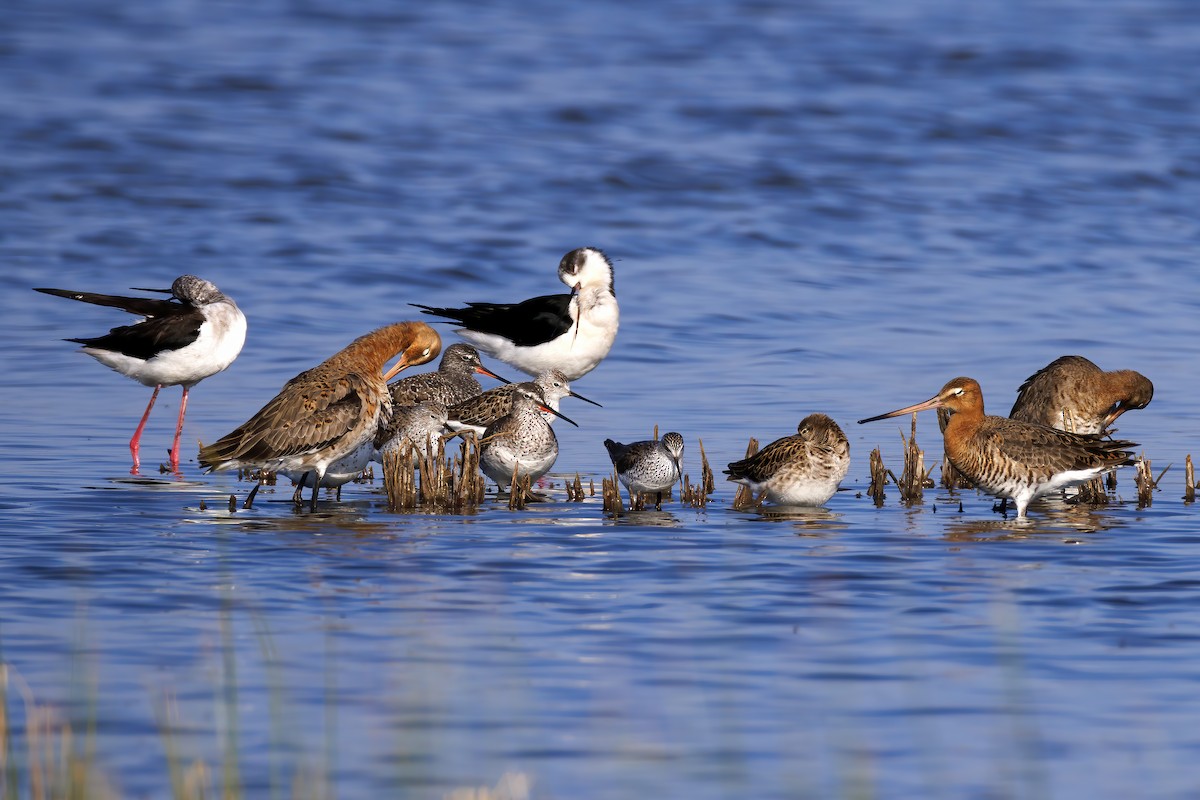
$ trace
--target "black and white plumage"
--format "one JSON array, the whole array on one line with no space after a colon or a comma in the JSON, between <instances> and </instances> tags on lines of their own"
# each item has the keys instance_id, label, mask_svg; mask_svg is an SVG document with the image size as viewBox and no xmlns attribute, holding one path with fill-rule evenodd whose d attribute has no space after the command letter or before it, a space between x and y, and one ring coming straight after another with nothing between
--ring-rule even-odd
<instances>
[{"instance_id":1,"label":"black and white plumage","mask_svg":"<svg viewBox=\"0 0 1200 800\"><path fill-rule=\"evenodd\" d=\"M682 475L682 461L684 442L682 435L676 432L668 432L659 440L649 440L623 444L607 438L604 443L619 479L629 492L631 506L635 504L636 496L649 492L656 493L656 507L661 507L663 493L670 490Z\"/></svg>"},{"instance_id":2,"label":"black and white plumage","mask_svg":"<svg viewBox=\"0 0 1200 800\"><path fill-rule=\"evenodd\" d=\"M244 344L247 328L246 318L233 300L208 281L188 274L176 278L170 290L149 290L171 295L173 299L127 297L39 287L35 291L97 305L117 308L143 317L143 321L114 328L101 337L66 339L83 345L81 350L112 369L145 385L154 387L154 391L130 443L133 461L132 474L138 474L140 438L161 387L179 385L183 387L176 430L170 454L171 469L178 472L180 439L190 388L205 378L224 370L237 358Z\"/></svg>"},{"instance_id":3,"label":"black and white plumage","mask_svg":"<svg viewBox=\"0 0 1200 800\"><path fill-rule=\"evenodd\" d=\"M572 289L571 293L536 297L514 304L476 302L459 309L413 304L425 313L455 321L463 326L456 330L461 336L489 355L533 376L554 369L561 370L572 382L593 370L611 349L619 326L619 310L614 291L612 263L600 249L580 248L569 252L560 260L558 278Z\"/></svg>"}]
</instances>

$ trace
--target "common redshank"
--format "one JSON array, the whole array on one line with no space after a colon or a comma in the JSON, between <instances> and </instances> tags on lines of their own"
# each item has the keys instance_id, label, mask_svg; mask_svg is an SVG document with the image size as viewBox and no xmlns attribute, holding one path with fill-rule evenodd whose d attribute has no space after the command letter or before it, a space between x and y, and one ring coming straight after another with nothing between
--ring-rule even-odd
<instances>
[{"instance_id":1,"label":"common redshank","mask_svg":"<svg viewBox=\"0 0 1200 800\"><path fill-rule=\"evenodd\" d=\"M449 407L447 411L447 429L457 432L471 430L481 437L487 427L510 412L512 405L512 398L518 387L536 387L545 405L550 408L551 412L542 412L548 422L552 422L563 398L571 396L597 406L601 405L572 391L565 375L560 370L550 370L539 375L534 381L521 384L509 384L494 388Z\"/></svg>"}]
</instances>

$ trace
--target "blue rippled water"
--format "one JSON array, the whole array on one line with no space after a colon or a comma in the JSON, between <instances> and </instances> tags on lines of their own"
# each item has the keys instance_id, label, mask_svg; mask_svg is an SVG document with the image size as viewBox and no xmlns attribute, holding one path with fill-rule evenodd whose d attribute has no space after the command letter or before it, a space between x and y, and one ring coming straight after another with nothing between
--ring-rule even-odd
<instances>
[{"instance_id":1,"label":"blue rippled water","mask_svg":"<svg viewBox=\"0 0 1200 800\"><path fill-rule=\"evenodd\" d=\"M17 756L27 740L21 688L95 735L97 769L124 797L164 797L170 790L163 698L179 750L255 796L293 796L293 781L343 797L436 797L518 776L532 798L1194 797L1199 790L1198 512L1183 501L1183 459L1200 448L1195 360L1200 191L1200 9L1187 2L781 3L393 3L14 0L0 26L0 503L5 528L0 574L0 643ZM575 387L605 407L571 406L556 470L599 482L610 468L601 440L645 438L655 425L686 434L688 472L699 475L699 440L717 471L758 440L788 435L808 412L829 412L851 435L852 473L828 508L781 517L733 511L727 483L707 507L606 517L597 498L512 511L492 501L468 517L387 513L378 484L354 486L319 515L293 514L285 487L231 516L227 496L248 488L229 475L202 475L189 445L183 481L129 482L127 443L148 391L81 356L62 337L94 335L117 323L113 313L31 293L35 285L115 292L199 273L238 299L252 326L240 360L193 391L184 441L212 441L248 417L288 379L373 327L412 315L408 302L444 305L555 293L558 258L586 244L613 256L623 324L610 358ZM1023 378L1067 352L1153 379L1154 403L1119 422L1163 476L1152 506L1139 510L1127 470L1109 507L1035 506L1028 527L1003 520L984 496L935 492L906 509L893 489L881 509L864 496L871 448L899 470L899 425L853 421L926 398L956 374L979 378L992 413L1006 412ZM164 456L179 395L164 389L142 446L147 462ZM932 417L918 427L930 463L942 452Z\"/></svg>"}]
</instances>

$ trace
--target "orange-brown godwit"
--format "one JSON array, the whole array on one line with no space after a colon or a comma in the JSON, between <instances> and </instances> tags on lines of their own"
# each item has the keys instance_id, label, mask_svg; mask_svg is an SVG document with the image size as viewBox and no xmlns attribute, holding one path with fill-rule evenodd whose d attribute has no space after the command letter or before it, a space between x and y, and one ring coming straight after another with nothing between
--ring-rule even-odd
<instances>
[{"instance_id":1,"label":"orange-brown godwit","mask_svg":"<svg viewBox=\"0 0 1200 800\"><path fill-rule=\"evenodd\" d=\"M307 472L315 473L310 509L315 511L321 482L330 465L364 448L369 453L380 423L392 410L386 381L405 368L430 361L441 351L440 336L430 327L422 322L400 322L377 329L359 338L321 364L294 377L263 408L235 430L200 450L199 463L210 470L255 468L285 472ZM382 373L383 366L399 353L400 358L386 374Z\"/></svg>"},{"instance_id":2,"label":"orange-brown godwit","mask_svg":"<svg viewBox=\"0 0 1200 800\"><path fill-rule=\"evenodd\" d=\"M604 440L604 444L620 480L630 494L630 505L634 507L636 495L652 492L656 494L656 508L661 508L663 492L669 491L681 477L684 442L682 435L676 432L668 432L658 440L647 440L624 444L608 439Z\"/></svg>"},{"instance_id":3,"label":"orange-brown godwit","mask_svg":"<svg viewBox=\"0 0 1200 800\"><path fill-rule=\"evenodd\" d=\"M398 407L411 406L423 401L430 400L449 406L480 394L484 390L474 374L483 374L509 384L510 382L483 366L478 351L469 344L457 343L447 347L436 371L406 377L392 383L389 387L393 405Z\"/></svg>"},{"instance_id":4,"label":"orange-brown godwit","mask_svg":"<svg viewBox=\"0 0 1200 800\"><path fill-rule=\"evenodd\" d=\"M1018 396L1009 415L1012 419L1041 424L1081 434L1103 434L1126 410L1146 408L1153 396L1153 385L1149 379L1134 370L1104 371L1083 356L1069 355L1060 357L1028 378L1018 390Z\"/></svg>"},{"instance_id":5,"label":"orange-brown godwit","mask_svg":"<svg viewBox=\"0 0 1200 800\"><path fill-rule=\"evenodd\" d=\"M560 260L558 278L572 289L572 293L536 297L514 304L476 302L459 309L413 304L425 313L453 320L462 325L457 332L484 352L534 377L550 369L560 369L571 382L590 372L610 351L619 326L619 310L614 291L612 262L597 248L581 248L569 252Z\"/></svg>"},{"instance_id":6,"label":"orange-brown godwit","mask_svg":"<svg viewBox=\"0 0 1200 800\"><path fill-rule=\"evenodd\" d=\"M129 444L133 462L131 474L138 475L140 466L140 439L162 386L182 385L182 395L175 434L169 457L172 472L179 470L179 447L190 388L205 378L224 370L237 358L243 346L247 328L246 318L233 300L222 293L210 282L191 275L176 278L170 290L142 289L172 295L172 299L138 298L45 288L36 291L102 306L114 307L144 317L139 323L113 328L107 335L91 338L73 338L66 340L84 345L81 350L112 369L155 389Z\"/></svg>"},{"instance_id":7,"label":"orange-brown godwit","mask_svg":"<svg viewBox=\"0 0 1200 800\"><path fill-rule=\"evenodd\" d=\"M549 471L559 452L558 442L553 430L540 411L549 411L573 425L573 420L549 408L544 402L539 390L531 384L518 384L512 399L511 411L485 430L480 446L480 469L502 489L509 487L515 471L518 478L536 481Z\"/></svg>"},{"instance_id":8,"label":"orange-brown godwit","mask_svg":"<svg viewBox=\"0 0 1200 800\"><path fill-rule=\"evenodd\" d=\"M814 412L799 422L797 434L776 440L751 457L730 463L725 471L729 480L747 486L755 496L765 490L769 501L781 505L818 506L827 502L836 493L839 483L847 476L850 460L848 440L839 425L827 415Z\"/></svg>"},{"instance_id":9,"label":"orange-brown godwit","mask_svg":"<svg viewBox=\"0 0 1200 800\"><path fill-rule=\"evenodd\" d=\"M924 410L945 408L951 412L943 434L946 455L957 469L978 488L996 496L1016 501L1018 518L1025 518L1028 504L1035 498L1063 488L1086 482L1118 467L1133 464L1135 443L1066 432L1048 426L1001 417L985 415L982 393L978 381L960 376L949 382L933 397L927 401L859 421L863 423Z\"/></svg>"}]
</instances>

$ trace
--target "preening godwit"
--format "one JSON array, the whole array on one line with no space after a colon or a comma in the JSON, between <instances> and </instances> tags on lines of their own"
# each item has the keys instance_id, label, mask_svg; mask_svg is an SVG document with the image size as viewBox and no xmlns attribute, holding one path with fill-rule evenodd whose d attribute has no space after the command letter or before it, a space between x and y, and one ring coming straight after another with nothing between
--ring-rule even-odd
<instances>
[{"instance_id":1,"label":"preening godwit","mask_svg":"<svg viewBox=\"0 0 1200 800\"><path fill-rule=\"evenodd\" d=\"M106 335L92 338L72 338L66 340L84 345L81 350L112 369L145 385L155 388L129 444L133 462L131 474L138 474L140 466L140 439L160 390L164 386L182 385L182 393L176 429L169 457L171 470L178 473L180 441L190 388L205 378L224 370L237 358L243 346L247 328L245 317L234 301L219 291L213 283L191 275L184 275L175 279L170 290L141 289L173 295L171 300L129 297L47 288L34 289L40 292L92 304L118 308L145 318L140 322L114 328Z\"/></svg>"},{"instance_id":2,"label":"preening godwit","mask_svg":"<svg viewBox=\"0 0 1200 800\"><path fill-rule=\"evenodd\" d=\"M1153 396L1153 385L1149 379L1134 370L1104 371L1083 356L1069 355L1060 357L1028 378L1018 390L1018 396L1009 415L1011 419L1040 424L1081 434L1103 434L1126 410L1146 408Z\"/></svg>"},{"instance_id":3,"label":"preening godwit","mask_svg":"<svg viewBox=\"0 0 1200 800\"><path fill-rule=\"evenodd\" d=\"M512 408L509 412L486 429L480 445L480 466L482 471L502 489L509 488L515 471L518 479L536 481L549 471L556 459L559 451L557 440L553 430L539 410L550 410L536 388L520 383L512 398ZM554 413L574 426L574 421L560 413Z\"/></svg>"},{"instance_id":4,"label":"preening godwit","mask_svg":"<svg viewBox=\"0 0 1200 800\"><path fill-rule=\"evenodd\" d=\"M1043 425L1001 417L985 415L982 393L978 381L960 376L949 382L933 397L921 403L859 421L863 423L924 410L945 408L951 412L943 434L946 456L958 471L978 488L998 497L1015 500L1019 518L1024 518L1031 500L1069 486L1081 484L1118 467L1135 463L1131 449L1138 446L1133 442L1102 439L1095 436L1070 433Z\"/></svg>"},{"instance_id":5,"label":"preening godwit","mask_svg":"<svg viewBox=\"0 0 1200 800\"><path fill-rule=\"evenodd\" d=\"M457 332L484 352L533 376L552 369L561 370L572 382L594 369L610 350L618 330L619 311L614 292L612 263L603 252L594 248L581 248L569 252L560 260L558 278L572 289L572 293L536 297L514 304L477 302L460 309L415 305L426 313L454 320L462 325Z\"/></svg>"},{"instance_id":6,"label":"preening godwit","mask_svg":"<svg viewBox=\"0 0 1200 800\"><path fill-rule=\"evenodd\" d=\"M253 468L315 474L310 509L315 511L320 484L330 465L372 443L380 423L392 410L386 381L405 368L430 361L440 353L440 338L432 328L422 322L400 322L377 329L359 338L321 364L294 377L263 408L235 430L200 450L199 463L210 470ZM386 374L381 373L384 365L399 353L400 358Z\"/></svg>"},{"instance_id":7,"label":"preening godwit","mask_svg":"<svg viewBox=\"0 0 1200 800\"><path fill-rule=\"evenodd\" d=\"M483 366L478 351L472 345L457 343L446 348L437 371L404 377L388 386L394 406L411 406L423 401L430 400L449 406L480 394L484 390L474 374L483 374L507 384L511 382Z\"/></svg>"},{"instance_id":8,"label":"preening godwit","mask_svg":"<svg viewBox=\"0 0 1200 800\"><path fill-rule=\"evenodd\" d=\"M782 505L821 506L836 493L839 483L847 476L850 460L848 439L836 422L825 414L815 413L806 417L799 423L797 433L774 441L751 457L730 463L725 471L730 481L744 485L756 496L765 490L769 502Z\"/></svg>"},{"instance_id":9,"label":"preening godwit","mask_svg":"<svg viewBox=\"0 0 1200 800\"><path fill-rule=\"evenodd\" d=\"M447 408L447 429L457 432L473 429L477 436L482 436L487 427L509 413L512 407L512 398L519 387L535 387L539 392L543 402L551 411L542 412L548 422L552 422L562 398L571 396L597 406L601 405L572 391L565 375L560 370L550 370L538 376L534 381L496 387Z\"/></svg>"},{"instance_id":10,"label":"preening godwit","mask_svg":"<svg viewBox=\"0 0 1200 800\"><path fill-rule=\"evenodd\" d=\"M682 475L682 461L684 442L682 435L676 432L668 432L659 440L648 440L625 444L609 439L604 440L604 444L617 473L618 478L630 494L630 506L634 505L636 496L648 492L656 493L656 508L661 508L662 494L670 490Z\"/></svg>"}]
</instances>

